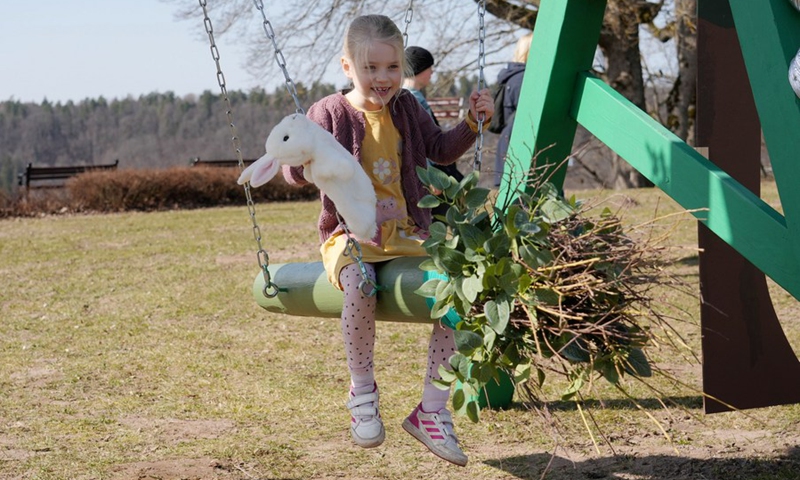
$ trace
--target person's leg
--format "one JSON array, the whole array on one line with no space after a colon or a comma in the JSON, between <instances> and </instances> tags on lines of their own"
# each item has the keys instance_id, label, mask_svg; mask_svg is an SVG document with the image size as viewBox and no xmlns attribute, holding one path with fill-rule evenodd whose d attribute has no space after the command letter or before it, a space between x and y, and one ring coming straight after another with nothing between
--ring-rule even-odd
<instances>
[{"instance_id":1,"label":"person's leg","mask_svg":"<svg viewBox=\"0 0 800 480\"><path fill-rule=\"evenodd\" d=\"M431 382L435 379L440 379L439 368L442 365L449 369L449 359L455 352L455 346L452 330L437 323L435 323L430 337L428 349L428 362L421 404L422 409L427 412L435 412L446 407L450 392L449 390L441 390Z\"/></svg>"},{"instance_id":2,"label":"person's leg","mask_svg":"<svg viewBox=\"0 0 800 480\"><path fill-rule=\"evenodd\" d=\"M446 408L447 401L449 397L449 390L441 390L432 384L432 380L441 378L438 372L440 364L449 367L449 358L455 351L453 334L451 330L437 323L433 327L428 350L428 365L423 393L421 402L403 422L403 428L426 446L431 452L444 459L460 466L466 465L468 458L459 447L457 438L454 432L452 416Z\"/></svg>"},{"instance_id":3,"label":"person's leg","mask_svg":"<svg viewBox=\"0 0 800 480\"><path fill-rule=\"evenodd\" d=\"M374 385L373 353L375 341L375 319L376 297L368 297L363 294L358 287L362 279L358 265L352 264L343 268L340 274L340 283L343 289L344 297L341 324L349 370L354 393L359 394L372 392ZM365 264L368 274L374 277L374 267L370 264Z\"/></svg>"},{"instance_id":4,"label":"person's leg","mask_svg":"<svg viewBox=\"0 0 800 480\"><path fill-rule=\"evenodd\" d=\"M374 367L373 363L375 338L375 319L376 297L366 297L358 287L362 279L358 265L352 264L343 268L339 277L344 296L341 321L341 325L348 367L351 378L350 400L346 403L351 413L351 436L358 445L367 448L378 446L382 443L385 437L384 427L380 418L377 386L374 377ZM366 264L367 273L374 279L375 271L371 264Z\"/></svg>"}]
</instances>

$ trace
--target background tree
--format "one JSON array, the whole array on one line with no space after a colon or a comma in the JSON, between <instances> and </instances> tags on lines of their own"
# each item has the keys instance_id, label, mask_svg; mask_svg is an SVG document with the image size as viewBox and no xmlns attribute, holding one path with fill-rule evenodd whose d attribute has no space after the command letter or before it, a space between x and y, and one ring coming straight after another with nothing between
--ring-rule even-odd
<instances>
[{"instance_id":1,"label":"background tree","mask_svg":"<svg viewBox=\"0 0 800 480\"><path fill-rule=\"evenodd\" d=\"M353 17L367 13L382 13L396 20L401 29L407 28L411 44L415 44L424 39L437 60L437 91L429 92L433 96L455 92L454 82L461 76L475 72L477 60L476 40L478 29L475 0L446 0L410 2L406 0L288 0L277 7L271 5L264 8L292 74L297 78L319 80L338 69L338 58L345 29ZM599 40L598 73L619 92L640 108L664 119L666 124L685 140L689 135L693 113L696 64L694 49L696 0L608 0L603 28ZM253 2L244 0L221 0L210 5L216 30L248 38L251 48L248 67L252 73L262 78L282 78L271 53L272 49L261 27L260 14L253 6ZM534 28L541 0L486 0L486 9L490 16L485 23L487 66L501 64L508 60L507 49L521 34ZM676 39L679 71L676 78L667 79L671 90L665 99L647 106L640 31L647 29L660 42ZM649 185L645 178L612 152L606 151L603 156L611 163L604 182L608 186L623 188ZM183 18L198 18L198 4L192 0L168 0L181 5ZM406 12L410 5L413 9L411 23L406 25ZM308 58L318 59L309 63Z\"/></svg>"},{"instance_id":2,"label":"background tree","mask_svg":"<svg viewBox=\"0 0 800 480\"><path fill-rule=\"evenodd\" d=\"M30 162L40 166L110 163L119 158L121 168L163 168L189 164L192 158L218 159L233 158L229 127L225 120L225 104L220 95L207 91L198 96L190 95L180 99L172 92L150 94L108 101L103 98L54 104L45 100L41 105L14 101L0 102L0 191L14 192L18 176ZM265 135L283 116L293 103L281 89L271 94L259 89L249 92L229 91L244 157L255 158L262 155ZM306 96L311 90L321 97L334 91L332 85L315 85L309 90L301 83L297 85L304 102L316 100Z\"/></svg>"}]
</instances>

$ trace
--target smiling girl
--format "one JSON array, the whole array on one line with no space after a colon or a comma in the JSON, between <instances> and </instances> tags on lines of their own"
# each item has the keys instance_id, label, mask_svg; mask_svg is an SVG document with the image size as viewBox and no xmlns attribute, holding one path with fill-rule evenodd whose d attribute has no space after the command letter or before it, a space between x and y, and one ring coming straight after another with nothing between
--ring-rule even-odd
<instances>
[{"instance_id":1,"label":"smiling girl","mask_svg":"<svg viewBox=\"0 0 800 480\"><path fill-rule=\"evenodd\" d=\"M493 110L493 100L488 89L472 93L469 99L470 110L468 118L447 132L442 131L408 91L401 88L404 78L412 73L406 64L401 32L389 18L381 15L364 15L353 20L346 33L341 63L344 74L352 82L352 88L326 97L309 108L308 117L329 131L356 158L373 182L379 205L392 205L392 215L378 213L379 231L372 240L361 244L362 256L368 276L375 280L375 264L399 257L427 255L422 244L431 223L431 212L416 205L427 192L416 174L416 166L426 168L427 159L443 165L454 163L476 140L478 115L485 115L484 125L488 126ZM347 237L338 219L336 205L321 191L322 208L318 224L323 262L330 282L344 294L341 324L351 382L347 406L350 412L350 432L355 444L365 448L378 447L385 440L385 431L379 411L379 393L374 373L373 352L375 341L375 319L376 297L365 295L359 287L361 276L359 267L345 252ZM429 343L427 368L421 401L403 422L403 428L441 458L461 466L467 465L467 457L459 446L450 412L445 408L451 392L438 389L431 381L439 378L438 367L446 364L455 349L452 331L434 323ZM299 185L306 183L302 167L284 167L284 176L289 183Z\"/></svg>"}]
</instances>

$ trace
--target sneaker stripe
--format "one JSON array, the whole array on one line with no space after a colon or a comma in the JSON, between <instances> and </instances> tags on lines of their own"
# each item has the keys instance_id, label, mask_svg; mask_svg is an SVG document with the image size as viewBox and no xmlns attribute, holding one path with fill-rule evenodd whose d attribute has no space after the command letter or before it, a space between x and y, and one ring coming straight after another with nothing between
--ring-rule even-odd
<instances>
[{"instance_id":1,"label":"sneaker stripe","mask_svg":"<svg viewBox=\"0 0 800 480\"><path fill-rule=\"evenodd\" d=\"M420 428L420 422L419 418L417 414L418 410L418 406L407 418L414 427L418 429Z\"/></svg>"},{"instance_id":2,"label":"sneaker stripe","mask_svg":"<svg viewBox=\"0 0 800 480\"><path fill-rule=\"evenodd\" d=\"M458 440L452 429L452 418L446 409L442 409L438 412L432 413L425 413L418 405L403 422L403 428L424 445L433 453L443 459L460 466L466 466L468 458L458 445Z\"/></svg>"}]
</instances>

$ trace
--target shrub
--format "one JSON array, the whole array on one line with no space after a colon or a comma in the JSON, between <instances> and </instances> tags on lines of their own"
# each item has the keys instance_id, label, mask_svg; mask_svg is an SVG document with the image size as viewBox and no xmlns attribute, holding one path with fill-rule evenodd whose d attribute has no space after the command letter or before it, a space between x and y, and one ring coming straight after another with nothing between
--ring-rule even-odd
<instances>
[{"instance_id":1,"label":"shrub","mask_svg":"<svg viewBox=\"0 0 800 480\"><path fill-rule=\"evenodd\" d=\"M458 352L450 358L450 369L442 369L439 384L444 389L459 381L463 386L453 397L453 409L478 422L478 395L482 388L504 371L534 399L549 374L560 374L569 381L561 399L570 399L593 384L593 377L601 377L619 389L622 376L648 377L652 370L644 349L655 342L654 327L665 327L665 320L652 309L648 290L658 282L656 247L628 237L619 220L607 209L597 217L590 217L575 199L564 200L550 183L531 184L533 194L520 190L516 202L496 208L488 206L489 190L478 187L477 173L468 174L460 183L436 169L417 169L421 180L441 194L425 196L419 206L431 209L442 204L449 206L445 216L437 216L424 246L431 257L421 268L438 271L444 278L429 279L417 292L433 299L432 318L441 318L452 308L460 317L454 335Z\"/></svg>"},{"instance_id":2,"label":"shrub","mask_svg":"<svg viewBox=\"0 0 800 480\"><path fill-rule=\"evenodd\" d=\"M144 211L209 207L227 205L243 205L247 202L243 187L235 183L240 173L237 168L174 167L169 169L128 170L88 172L70 179L67 184L72 210L83 211L116 212L130 210ZM309 200L318 198L318 191L312 184L299 188L287 185L280 175L259 189L249 189L254 202Z\"/></svg>"}]
</instances>

